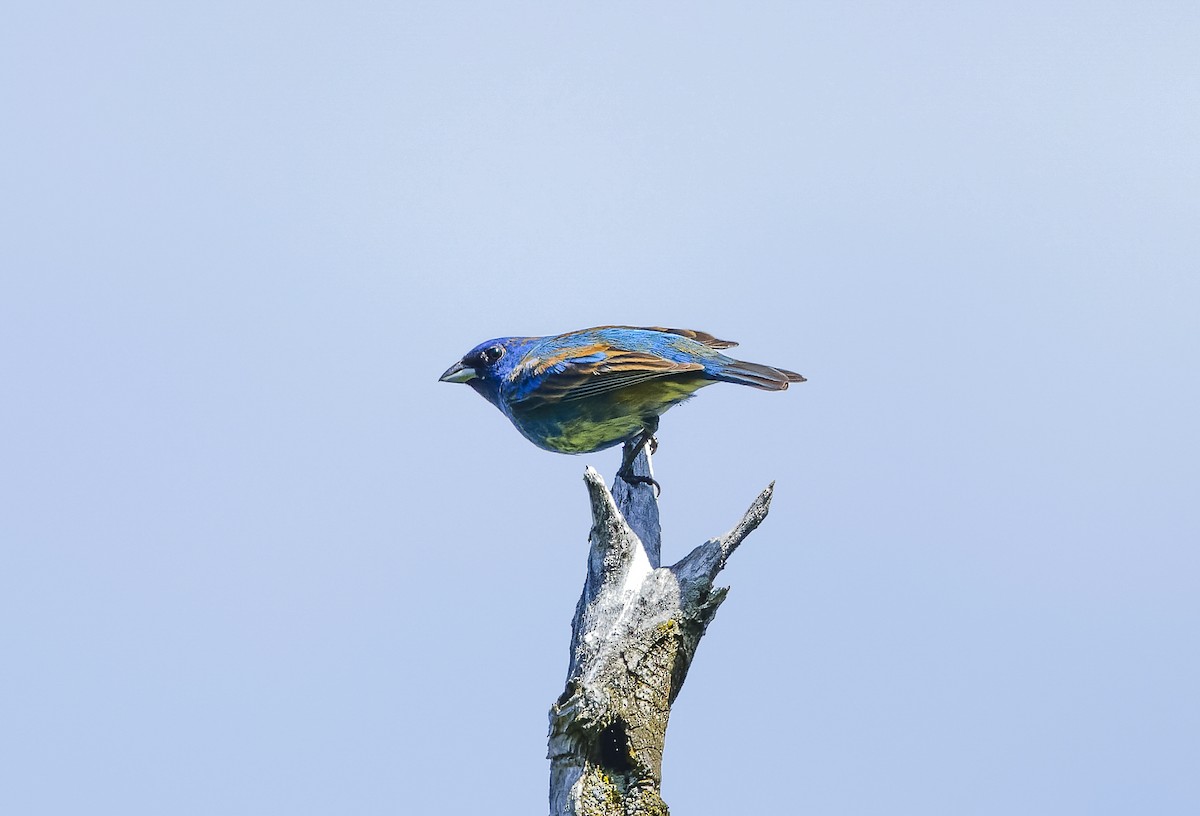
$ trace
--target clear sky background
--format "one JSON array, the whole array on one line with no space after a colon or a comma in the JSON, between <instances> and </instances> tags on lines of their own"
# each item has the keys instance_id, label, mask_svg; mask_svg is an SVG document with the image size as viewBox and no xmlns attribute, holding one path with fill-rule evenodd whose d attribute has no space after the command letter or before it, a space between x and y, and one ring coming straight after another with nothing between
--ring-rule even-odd
<instances>
[{"instance_id":1,"label":"clear sky background","mask_svg":"<svg viewBox=\"0 0 1200 816\"><path fill-rule=\"evenodd\" d=\"M676 814L1194 814L1200 811L1200 6L1193 2L867 3L239 3L17 3L0 29L0 274L0 812L15 815L544 814L547 708L563 687L570 619L583 579L589 518L581 472L591 463L611 479L619 454L562 457L533 448L469 388L437 383L438 374L480 340L616 322L694 327L740 342L744 359L793 368L811 380L781 395L717 386L664 417L658 457L667 561L728 528L767 482L778 480L772 513L723 573L732 590L702 645L668 731L663 794Z\"/></svg>"}]
</instances>

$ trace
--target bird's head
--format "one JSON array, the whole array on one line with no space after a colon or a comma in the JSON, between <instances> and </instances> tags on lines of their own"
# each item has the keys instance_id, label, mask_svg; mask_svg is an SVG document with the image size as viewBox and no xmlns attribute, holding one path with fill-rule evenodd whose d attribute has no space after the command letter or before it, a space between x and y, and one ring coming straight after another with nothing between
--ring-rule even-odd
<instances>
[{"instance_id":1,"label":"bird's head","mask_svg":"<svg viewBox=\"0 0 1200 816\"><path fill-rule=\"evenodd\" d=\"M528 345L537 338L497 338L479 344L443 373L439 380L443 382L466 383L491 402L498 406L500 384L520 362Z\"/></svg>"}]
</instances>

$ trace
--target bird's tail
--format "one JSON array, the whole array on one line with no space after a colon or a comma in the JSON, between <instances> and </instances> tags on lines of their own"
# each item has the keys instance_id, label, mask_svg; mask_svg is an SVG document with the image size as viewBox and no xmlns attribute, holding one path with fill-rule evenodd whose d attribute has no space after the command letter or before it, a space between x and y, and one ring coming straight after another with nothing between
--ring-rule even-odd
<instances>
[{"instance_id":1,"label":"bird's tail","mask_svg":"<svg viewBox=\"0 0 1200 816\"><path fill-rule=\"evenodd\" d=\"M714 374L717 379L728 382L755 387L765 390L778 391L787 389L790 383L806 382L806 378L799 374L788 370L732 359L728 364L723 365Z\"/></svg>"}]
</instances>

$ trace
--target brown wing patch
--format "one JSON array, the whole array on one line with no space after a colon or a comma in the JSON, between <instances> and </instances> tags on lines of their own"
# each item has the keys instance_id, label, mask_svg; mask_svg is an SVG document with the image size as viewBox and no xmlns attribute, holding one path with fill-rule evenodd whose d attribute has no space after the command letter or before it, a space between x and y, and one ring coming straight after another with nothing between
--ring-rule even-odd
<instances>
[{"instance_id":1,"label":"brown wing patch","mask_svg":"<svg viewBox=\"0 0 1200 816\"><path fill-rule=\"evenodd\" d=\"M531 362L532 374L540 375L549 369L569 359L583 358L595 354L611 355L611 349L603 344L596 343L566 348L559 351L551 356L529 361L523 364L523 367L529 367Z\"/></svg>"},{"instance_id":2,"label":"brown wing patch","mask_svg":"<svg viewBox=\"0 0 1200 816\"><path fill-rule=\"evenodd\" d=\"M548 371L551 365L570 359L578 359L591 352L602 351L605 359L570 364L565 371L548 373L536 391L520 401L526 407L588 398L657 378L703 370L703 364L693 362L681 363L668 360L645 352L587 346L574 348L564 355L555 354L554 361L539 361L537 366L540 371Z\"/></svg>"}]
</instances>

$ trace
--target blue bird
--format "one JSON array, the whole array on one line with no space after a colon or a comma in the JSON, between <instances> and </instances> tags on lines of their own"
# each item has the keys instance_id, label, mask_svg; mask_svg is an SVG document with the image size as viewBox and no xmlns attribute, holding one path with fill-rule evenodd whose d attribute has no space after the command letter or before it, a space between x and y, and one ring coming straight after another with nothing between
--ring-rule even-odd
<instances>
[{"instance_id":1,"label":"blue bird","mask_svg":"<svg viewBox=\"0 0 1200 816\"><path fill-rule=\"evenodd\" d=\"M442 382L466 383L500 410L527 439L545 450L570 454L591 453L629 441L618 475L630 484L647 483L659 487L652 479L632 473L633 460L648 442L654 450L660 415L689 398L699 389L719 381L778 392L806 379L793 371L736 360L720 353L736 344L699 331L653 327L603 326L553 336L496 338L479 344L439 377Z\"/></svg>"}]
</instances>

